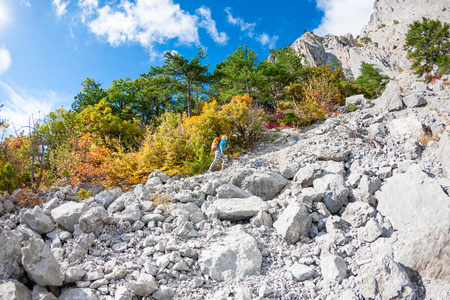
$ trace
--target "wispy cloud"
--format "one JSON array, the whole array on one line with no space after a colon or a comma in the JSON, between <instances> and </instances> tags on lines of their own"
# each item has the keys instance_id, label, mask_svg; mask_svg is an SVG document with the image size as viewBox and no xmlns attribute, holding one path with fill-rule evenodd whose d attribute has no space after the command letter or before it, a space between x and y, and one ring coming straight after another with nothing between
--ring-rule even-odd
<instances>
[{"instance_id":1,"label":"wispy cloud","mask_svg":"<svg viewBox=\"0 0 450 300\"><path fill-rule=\"evenodd\" d=\"M245 22L242 18L238 17L233 17L233 15L231 13L231 9L232 8L228 7L224 10L227 14L227 19L228 23L239 26L242 32L243 31L248 33L246 34L250 37L253 37L254 33L254 29L256 25L256 23L249 23Z\"/></svg>"},{"instance_id":2,"label":"wispy cloud","mask_svg":"<svg viewBox=\"0 0 450 300\"><path fill-rule=\"evenodd\" d=\"M271 37L266 33L258 34L255 37L255 31L256 23L249 23L245 22L242 18L238 17L234 17L231 12L231 8L228 7L224 10L227 14L227 20L229 24L235 25L240 27L241 31L246 33L248 37L253 38L261 43L262 46L266 47L266 46L273 50L276 46L276 41L278 40L278 36L275 35Z\"/></svg>"},{"instance_id":3,"label":"wispy cloud","mask_svg":"<svg viewBox=\"0 0 450 300\"><path fill-rule=\"evenodd\" d=\"M223 45L227 43L228 37L225 32L221 32L219 33L216 27L216 23L211 17L211 13L210 9L205 7L206 6L203 6L195 11L197 14L202 17L202 19L199 24L199 26L206 29L209 34L213 39L215 42Z\"/></svg>"},{"instance_id":4,"label":"wispy cloud","mask_svg":"<svg viewBox=\"0 0 450 300\"><path fill-rule=\"evenodd\" d=\"M87 19L89 19L93 14L94 16L95 11L98 7L99 3L98 4L98 0L79 0L78 5L82 11L81 18L83 23L85 23Z\"/></svg>"},{"instance_id":5,"label":"wispy cloud","mask_svg":"<svg viewBox=\"0 0 450 300\"><path fill-rule=\"evenodd\" d=\"M6 72L10 66L12 62L10 55L10 52L6 49L4 45L0 47L0 74L2 74Z\"/></svg>"},{"instance_id":6,"label":"wispy cloud","mask_svg":"<svg viewBox=\"0 0 450 300\"><path fill-rule=\"evenodd\" d=\"M21 0L20 3L25 6L27 7L31 7L31 3L27 0Z\"/></svg>"},{"instance_id":7,"label":"wispy cloud","mask_svg":"<svg viewBox=\"0 0 450 300\"><path fill-rule=\"evenodd\" d=\"M53 0L52 4L55 10L57 16L60 17L66 14L67 13L67 9L66 8L70 3L70 1L57 0Z\"/></svg>"},{"instance_id":8,"label":"wispy cloud","mask_svg":"<svg viewBox=\"0 0 450 300\"><path fill-rule=\"evenodd\" d=\"M1 102L4 106L0 109L0 119L5 119L10 126L7 134L12 134L16 130L20 130L25 128L30 125L30 122L41 119L55 108L56 104L69 103L73 100L73 97L61 95L52 91L44 91L44 92L24 90L19 88L14 88L7 84L0 81L0 94Z\"/></svg>"},{"instance_id":9,"label":"wispy cloud","mask_svg":"<svg viewBox=\"0 0 450 300\"><path fill-rule=\"evenodd\" d=\"M271 37L268 34L264 33L255 38L264 46L268 46L270 49L274 49L276 45L276 41L277 41L279 37L275 35Z\"/></svg>"},{"instance_id":10,"label":"wispy cloud","mask_svg":"<svg viewBox=\"0 0 450 300\"><path fill-rule=\"evenodd\" d=\"M324 12L325 14L319 27L314 30L315 33L323 36L327 34L343 35L349 33L355 35L359 34L363 26L367 24L370 19L370 16L373 10L374 0L316 0L318 8Z\"/></svg>"}]
</instances>

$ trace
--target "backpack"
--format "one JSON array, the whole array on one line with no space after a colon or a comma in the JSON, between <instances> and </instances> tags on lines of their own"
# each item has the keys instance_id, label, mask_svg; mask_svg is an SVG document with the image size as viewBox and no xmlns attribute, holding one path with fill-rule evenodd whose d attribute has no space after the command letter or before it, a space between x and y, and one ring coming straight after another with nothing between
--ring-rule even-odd
<instances>
[{"instance_id":1,"label":"backpack","mask_svg":"<svg viewBox=\"0 0 450 300\"><path fill-rule=\"evenodd\" d=\"M211 151L215 152L218 148L219 143L221 139L220 137L216 137L213 141L211 147Z\"/></svg>"}]
</instances>

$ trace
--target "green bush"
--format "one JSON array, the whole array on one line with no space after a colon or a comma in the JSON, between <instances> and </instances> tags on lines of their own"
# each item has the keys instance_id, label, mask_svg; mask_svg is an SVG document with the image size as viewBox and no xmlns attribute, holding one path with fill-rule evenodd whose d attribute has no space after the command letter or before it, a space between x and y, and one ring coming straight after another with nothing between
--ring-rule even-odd
<instances>
[{"instance_id":1,"label":"green bush","mask_svg":"<svg viewBox=\"0 0 450 300\"><path fill-rule=\"evenodd\" d=\"M364 37L360 38L360 41L366 44L370 42L371 42L371 38L367 37Z\"/></svg>"},{"instance_id":2,"label":"green bush","mask_svg":"<svg viewBox=\"0 0 450 300\"><path fill-rule=\"evenodd\" d=\"M352 112L357 110L358 108L356 105L352 104L348 104L346 108L347 113L348 112Z\"/></svg>"},{"instance_id":3,"label":"green bush","mask_svg":"<svg viewBox=\"0 0 450 300\"><path fill-rule=\"evenodd\" d=\"M365 95L370 98L377 97L380 92L386 85L388 77L381 75L379 71L375 68L373 64L370 64L363 62L360 69L362 74L355 81L356 84L362 87L365 91Z\"/></svg>"},{"instance_id":4,"label":"green bush","mask_svg":"<svg viewBox=\"0 0 450 300\"><path fill-rule=\"evenodd\" d=\"M432 71L434 66L439 67L439 74L442 75L450 72L450 35L449 31L450 25L437 20L432 20L425 18L421 21L414 21L409 27L404 48L408 53L408 58L412 59L413 63L411 67L417 75L421 76L425 73Z\"/></svg>"}]
</instances>

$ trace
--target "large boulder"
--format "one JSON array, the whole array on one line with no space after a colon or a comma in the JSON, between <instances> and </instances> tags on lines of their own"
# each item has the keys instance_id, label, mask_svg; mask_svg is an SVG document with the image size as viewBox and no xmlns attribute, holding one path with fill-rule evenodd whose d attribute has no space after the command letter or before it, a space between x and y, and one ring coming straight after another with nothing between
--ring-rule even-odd
<instances>
[{"instance_id":1,"label":"large boulder","mask_svg":"<svg viewBox=\"0 0 450 300\"><path fill-rule=\"evenodd\" d=\"M440 140L439 143L438 158L441 164L443 172L446 177L450 178L450 132L446 131L444 132L443 132Z\"/></svg>"},{"instance_id":2,"label":"large boulder","mask_svg":"<svg viewBox=\"0 0 450 300\"><path fill-rule=\"evenodd\" d=\"M242 183L242 188L248 191L252 194L260 197L265 200L269 200L271 199L280 192L282 188L286 185L287 181L283 176L275 172L263 173L256 172L246 177Z\"/></svg>"},{"instance_id":3,"label":"large boulder","mask_svg":"<svg viewBox=\"0 0 450 300\"><path fill-rule=\"evenodd\" d=\"M314 189L321 193L325 194L322 200L323 202L331 213L336 213L346 204L348 200L349 190L344 184L344 177L338 174L328 174L321 178L316 179L313 183Z\"/></svg>"},{"instance_id":4,"label":"large boulder","mask_svg":"<svg viewBox=\"0 0 450 300\"><path fill-rule=\"evenodd\" d=\"M242 226L234 226L227 232L227 236L220 241L213 244L199 254L199 264L203 274L208 275L213 279L219 281L230 280L237 278L241 278L245 276L260 275L262 260L262 255L258 247L257 241L251 236L245 232Z\"/></svg>"},{"instance_id":5,"label":"large boulder","mask_svg":"<svg viewBox=\"0 0 450 300\"><path fill-rule=\"evenodd\" d=\"M287 243L293 244L300 240L300 238L308 235L311 225L312 220L310 216L307 211L306 207L303 203L299 203L295 201L291 201L284 211L281 214L273 225L277 232L281 234Z\"/></svg>"},{"instance_id":6,"label":"large boulder","mask_svg":"<svg viewBox=\"0 0 450 300\"><path fill-rule=\"evenodd\" d=\"M354 203L349 203L346 207L344 212L342 216L342 219L351 224L355 227L360 227L365 225L369 219L375 215L375 211L373 207L371 207L368 203L360 202L352 202Z\"/></svg>"},{"instance_id":7,"label":"large boulder","mask_svg":"<svg viewBox=\"0 0 450 300\"><path fill-rule=\"evenodd\" d=\"M421 138L426 134L421 123L419 119L415 115L411 115L411 116L404 118L395 119L391 121L386 125L391 135L406 140L413 138L417 140Z\"/></svg>"},{"instance_id":8,"label":"large boulder","mask_svg":"<svg viewBox=\"0 0 450 300\"><path fill-rule=\"evenodd\" d=\"M372 295L366 295L373 300L378 292L381 299L416 299L416 296L409 278L405 269L397 262L385 255L381 255L368 264L362 266L360 274L363 274L362 287L361 285L362 290L373 290ZM379 288L374 288L367 285L372 285L375 280L375 285Z\"/></svg>"},{"instance_id":9,"label":"large boulder","mask_svg":"<svg viewBox=\"0 0 450 300\"><path fill-rule=\"evenodd\" d=\"M412 108L426 105L428 103L423 95L423 93L412 93L408 95L404 97L403 96L403 101L406 106L410 108Z\"/></svg>"},{"instance_id":10,"label":"large boulder","mask_svg":"<svg viewBox=\"0 0 450 300\"><path fill-rule=\"evenodd\" d=\"M22 283L16 280L8 280L0 285L0 300L31 300L31 291Z\"/></svg>"},{"instance_id":11,"label":"large boulder","mask_svg":"<svg viewBox=\"0 0 450 300\"><path fill-rule=\"evenodd\" d=\"M300 183L304 188L312 186L314 180L322 176L323 172L318 165L309 165L307 166L299 169L297 173L295 175L293 180L296 182Z\"/></svg>"},{"instance_id":12,"label":"large boulder","mask_svg":"<svg viewBox=\"0 0 450 300\"><path fill-rule=\"evenodd\" d=\"M247 198L253 195L251 193L236 186L232 184L225 184L216 189L217 197L220 198Z\"/></svg>"},{"instance_id":13,"label":"large boulder","mask_svg":"<svg viewBox=\"0 0 450 300\"><path fill-rule=\"evenodd\" d=\"M215 216L221 220L228 220L232 221L250 219L256 215L260 210L267 210L268 206L261 198L256 196L253 196L248 198L241 198L219 199L215 200L212 204L210 204L205 213L210 216Z\"/></svg>"},{"instance_id":14,"label":"large boulder","mask_svg":"<svg viewBox=\"0 0 450 300\"><path fill-rule=\"evenodd\" d=\"M21 250L22 252L22 263L30 278L38 284L42 286L61 286L64 280L64 275L61 271L61 266L54 256L52 252L42 239L32 238L31 239L24 241L24 245Z\"/></svg>"},{"instance_id":15,"label":"large boulder","mask_svg":"<svg viewBox=\"0 0 450 300\"><path fill-rule=\"evenodd\" d=\"M346 264L345 260L341 257L337 255L333 255L328 253L326 253L321 256L320 262L320 266L323 278L328 281L336 281L339 283L341 283L343 279L347 278Z\"/></svg>"},{"instance_id":16,"label":"large boulder","mask_svg":"<svg viewBox=\"0 0 450 300\"><path fill-rule=\"evenodd\" d=\"M378 107L383 111L394 111L401 110L404 106L402 99L400 85L395 81L391 81L387 84L386 88L381 97L375 100L374 101L377 107Z\"/></svg>"},{"instance_id":17,"label":"large boulder","mask_svg":"<svg viewBox=\"0 0 450 300\"><path fill-rule=\"evenodd\" d=\"M378 200L378 211L390 220L394 229L401 231L407 231L411 229L415 231L419 231L426 227L438 227L450 229L450 198L444 191L436 179L430 177L421 169L419 165L413 164L404 174L397 174L387 179L381 189L375 195Z\"/></svg>"},{"instance_id":18,"label":"large boulder","mask_svg":"<svg viewBox=\"0 0 450 300\"><path fill-rule=\"evenodd\" d=\"M88 210L88 206L85 203L67 202L51 210L51 215L53 220L68 230L68 231L73 232L74 230L74 225L77 224L82 213Z\"/></svg>"},{"instance_id":19,"label":"large boulder","mask_svg":"<svg viewBox=\"0 0 450 300\"><path fill-rule=\"evenodd\" d=\"M413 165L404 173L395 175L387 179L381 190L376 193L379 212L390 220L394 229L398 230L398 237L393 246L396 260L405 266L419 272L420 276L444 280L450 283L450 272L448 268L450 261L450 240L448 233L450 226L450 198L444 191L436 179L430 177L417 165Z\"/></svg>"},{"instance_id":20,"label":"large boulder","mask_svg":"<svg viewBox=\"0 0 450 300\"><path fill-rule=\"evenodd\" d=\"M90 233L93 232L97 236L100 234L104 227L109 222L110 218L109 214L103 206L95 206L90 209L81 215L79 222L79 226L80 230L86 233Z\"/></svg>"},{"instance_id":21,"label":"large boulder","mask_svg":"<svg viewBox=\"0 0 450 300\"><path fill-rule=\"evenodd\" d=\"M109 205L115 200L123 193L120 187L111 189L105 190L95 195L95 201L106 209L108 209Z\"/></svg>"},{"instance_id":22,"label":"large boulder","mask_svg":"<svg viewBox=\"0 0 450 300\"><path fill-rule=\"evenodd\" d=\"M35 207L24 212L24 213L21 217L21 223L27 224L30 228L34 230L40 234L44 234L52 231L55 227L53 220L46 214L42 210L39 206L35 206Z\"/></svg>"},{"instance_id":23,"label":"large boulder","mask_svg":"<svg viewBox=\"0 0 450 300\"><path fill-rule=\"evenodd\" d=\"M21 266L21 248L22 236L14 231L6 230L0 233L0 279L6 279L10 278L15 279L19 279L24 272Z\"/></svg>"}]
</instances>

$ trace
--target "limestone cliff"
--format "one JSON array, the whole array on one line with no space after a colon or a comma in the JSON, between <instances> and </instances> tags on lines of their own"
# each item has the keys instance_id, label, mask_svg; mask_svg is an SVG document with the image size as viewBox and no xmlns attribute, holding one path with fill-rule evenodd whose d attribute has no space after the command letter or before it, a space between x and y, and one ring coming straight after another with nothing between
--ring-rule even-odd
<instances>
[{"instance_id":1,"label":"limestone cliff","mask_svg":"<svg viewBox=\"0 0 450 300\"><path fill-rule=\"evenodd\" d=\"M368 24L362 28L361 34L356 39L350 34L343 36L328 35L324 37L320 37L308 32L295 41L291 46L294 50L303 55L306 61L313 66L322 66L328 64L334 68L341 67L346 78L355 78L359 76L362 62L374 64L379 69L381 73L390 77L395 77L404 70L408 70L411 64L406 57L403 47L409 24L424 17L432 19L438 19L444 22L450 22L450 0L375 0L374 9Z\"/></svg>"}]
</instances>

